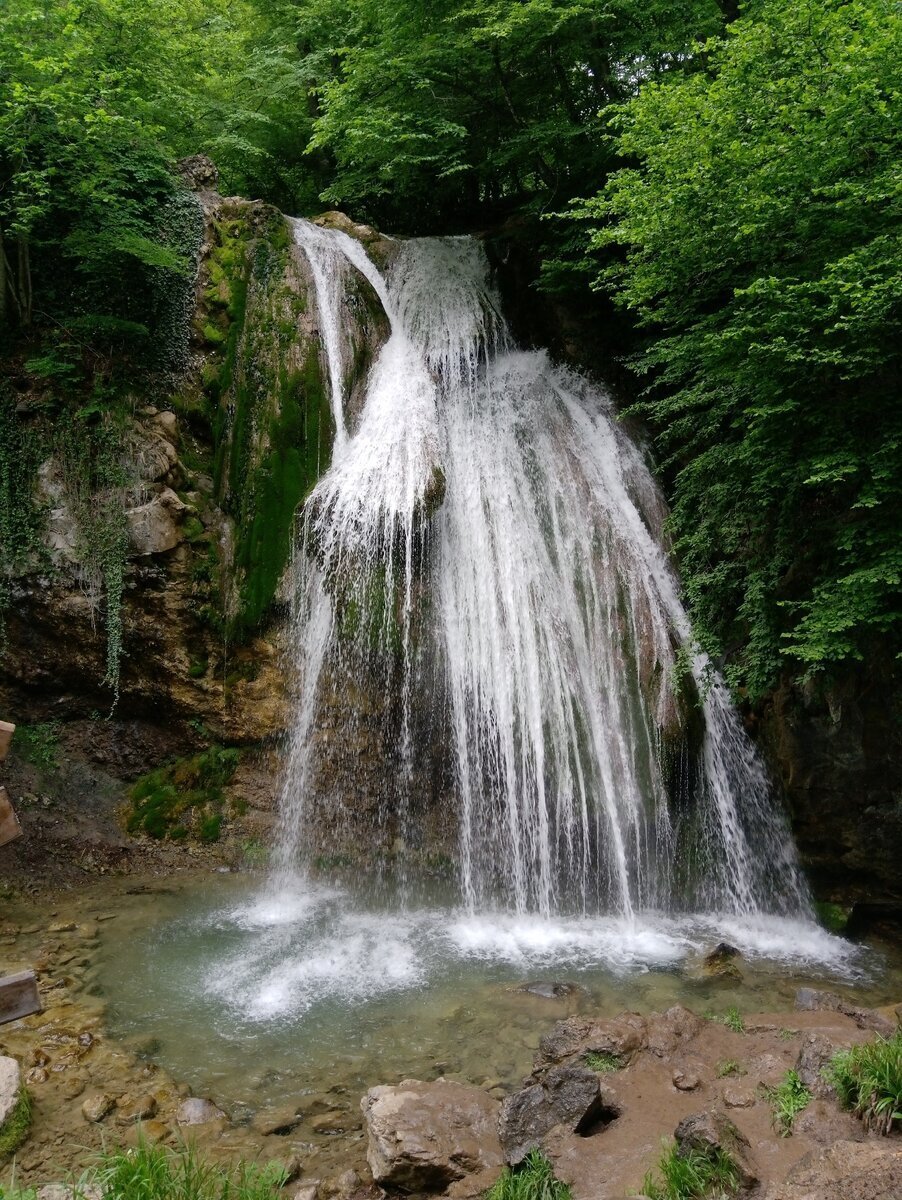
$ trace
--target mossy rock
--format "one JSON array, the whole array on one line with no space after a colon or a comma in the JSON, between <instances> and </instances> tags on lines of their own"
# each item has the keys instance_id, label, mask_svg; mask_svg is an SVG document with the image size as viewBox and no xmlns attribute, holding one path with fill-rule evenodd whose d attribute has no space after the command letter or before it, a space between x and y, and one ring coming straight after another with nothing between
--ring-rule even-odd
<instances>
[{"instance_id":1,"label":"mossy rock","mask_svg":"<svg viewBox=\"0 0 902 1200\"><path fill-rule=\"evenodd\" d=\"M240 751L214 746L200 754L161 767L140 778L130 790L131 809L125 825L130 833L142 832L159 839L179 840L193 834L205 842L217 841L220 836L224 802L224 788L231 780L239 763Z\"/></svg>"}]
</instances>

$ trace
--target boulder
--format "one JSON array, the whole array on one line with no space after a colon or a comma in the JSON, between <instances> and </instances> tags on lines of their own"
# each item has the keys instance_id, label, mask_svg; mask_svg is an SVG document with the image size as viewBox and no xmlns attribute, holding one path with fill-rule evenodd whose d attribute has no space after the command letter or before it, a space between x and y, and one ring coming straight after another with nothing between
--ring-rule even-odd
<instances>
[{"instance_id":1,"label":"boulder","mask_svg":"<svg viewBox=\"0 0 902 1200\"><path fill-rule=\"evenodd\" d=\"M182 542L184 537L181 526L187 507L172 489L165 486L146 502L126 510L126 516L131 552L134 556L141 557L168 552Z\"/></svg>"},{"instance_id":2,"label":"boulder","mask_svg":"<svg viewBox=\"0 0 902 1200\"><path fill-rule=\"evenodd\" d=\"M571 1017L558 1023L540 1041L535 1061L538 1070L548 1066L571 1063L591 1052L613 1054L624 1060L647 1045L647 1025L644 1017L627 1012L610 1019Z\"/></svg>"},{"instance_id":3,"label":"boulder","mask_svg":"<svg viewBox=\"0 0 902 1200\"><path fill-rule=\"evenodd\" d=\"M0 1059L0 1129L15 1110L19 1102L22 1085L21 1069L16 1059L3 1055Z\"/></svg>"},{"instance_id":4,"label":"boulder","mask_svg":"<svg viewBox=\"0 0 902 1200\"><path fill-rule=\"evenodd\" d=\"M206 1124L225 1117L225 1113L221 1110L210 1100L197 1097L189 1097L181 1102L176 1112L176 1121L181 1126L192 1126Z\"/></svg>"},{"instance_id":5,"label":"boulder","mask_svg":"<svg viewBox=\"0 0 902 1200\"><path fill-rule=\"evenodd\" d=\"M810 1033L803 1040L797 1060L795 1069L802 1083L807 1087L814 1097L835 1097L835 1090L824 1076L824 1070L840 1047L820 1033Z\"/></svg>"},{"instance_id":6,"label":"boulder","mask_svg":"<svg viewBox=\"0 0 902 1200\"><path fill-rule=\"evenodd\" d=\"M82 1114L86 1120L92 1123L100 1123L112 1111L116 1103L115 1099L108 1094L100 1093L87 1097L81 1105Z\"/></svg>"},{"instance_id":7,"label":"boulder","mask_svg":"<svg viewBox=\"0 0 902 1200\"><path fill-rule=\"evenodd\" d=\"M841 1141L852 1142L865 1141L866 1135L862 1123L850 1113L841 1111L837 1106L822 1099L815 1099L793 1120L792 1131L794 1136L805 1137L820 1146L831 1146Z\"/></svg>"},{"instance_id":8,"label":"boulder","mask_svg":"<svg viewBox=\"0 0 902 1200\"><path fill-rule=\"evenodd\" d=\"M157 1101L151 1094L145 1094L130 1100L119 1101L116 1119L117 1124L124 1126L155 1117L157 1112Z\"/></svg>"},{"instance_id":9,"label":"boulder","mask_svg":"<svg viewBox=\"0 0 902 1200\"><path fill-rule=\"evenodd\" d=\"M893 1021L875 1010L861 1007L852 1004L843 997L835 993L808 988L803 988L796 991L795 1008L800 1011L834 1011L851 1018L860 1029L874 1031L887 1038L893 1036L897 1027Z\"/></svg>"},{"instance_id":10,"label":"boulder","mask_svg":"<svg viewBox=\"0 0 902 1200\"><path fill-rule=\"evenodd\" d=\"M742 974L736 960L741 959L741 951L726 942L721 942L705 955L703 962L704 974L712 978L722 978L736 980L741 980Z\"/></svg>"},{"instance_id":11,"label":"boulder","mask_svg":"<svg viewBox=\"0 0 902 1200\"><path fill-rule=\"evenodd\" d=\"M465 1176L503 1167L503 1157L497 1129L500 1104L478 1088L440 1079L431 1083L406 1080L395 1086L381 1086L370 1089L361 1101L368 1137L367 1159L375 1181L411 1191L439 1191Z\"/></svg>"},{"instance_id":12,"label":"boulder","mask_svg":"<svg viewBox=\"0 0 902 1200\"><path fill-rule=\"evenodd\" d=\"M880 1139L863 1142L841 1141L822 1151L809 1155L792 1169L783 1184L772 1183L766 1190L763 1200L898 1200L902 1193L902 1149L897 1142Z\"/></svg>"},{"instance_id":13,"label":"boulder","mask_svg":"<svg viewBox=\"0 0 902 1200\"><path fill-rule=\"evenodd\" d=\"M40 1187L36 1193L36 1200L102 1200L103 1193L101 1187L95 1184L87 1184L69 1185L58 1183L51 1183Z\"/></svg>"},{"instance_id":14,"label":"boulder","mask_svg":"<svg viewBox=\"0 0 902 1200\"><path fill-rule=\"evenodd\" d=\"M730 1154L738 1167L741 1187L749 1190L757 1185L758 1177L752 1161L749 1141L723 1113L713 1110L689 1115L680 1122L674 1132L678 1154L684 1158L692 1151L708 1155L717 1150L723 1150Z\"/></svg>"},{"instance_id":15,"label":"boulder","mask_svg":"<svg viewBox=\"0 0 902 1200\"><path fill-rule=\"evenodd\" d=\"M647 1049L658 1057L665 1058L690 1042L701 1032L705 1025L704 1021L682 1005L674 1005L662 1014L651 1013L646 1020L647 1040Z\"/></svg>"},{"instance_id":16,"label":"boulder","mask_svg":"<svg viewBox=\"0 0 902 1200\"><path fill-rule=\"evenodd\" d=\"M569 1131L584 1133L620 1114L619 1105L612 1093L601 1085L597 1074L584 1067L564 1066L550 1069L542 1080L511 1095L503 1102L498 1124L499 1135L506 1162L515 1167L533 1150L541 1147L543 1136L556 1126L563 1126Z\"/></svg>"}]
</instances>

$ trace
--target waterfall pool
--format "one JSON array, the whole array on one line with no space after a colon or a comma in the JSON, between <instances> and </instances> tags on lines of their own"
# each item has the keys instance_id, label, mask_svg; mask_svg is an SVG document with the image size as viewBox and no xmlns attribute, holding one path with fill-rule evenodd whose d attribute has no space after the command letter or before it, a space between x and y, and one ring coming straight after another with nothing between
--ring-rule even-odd
<instances>
[{"instance_id":1,"label":"waterfall pool","mask_svg":"<svg viewBox=\"0 0 902 1200\"><path fill-rule=\"evenodd\" d=\"M348 1109L344 1135L359 1136L359 1098L368 1087L409 1077L432 1079L440 1075L509 1090L529 1071L538 1040L559 1018L581 1012L610 1015L626 1008L647 1013L680 1002L698 1012L791 1012L796 988L809 985L854 992L854 1003L884 1004L902 993L902 962L890 951L845 941L812 924L783 919L685 918L646 915L631 921L597 917L541 918L486 913L474 917L447 905L439 891L411 898L407 908L389 907L359 887L315 882L274 900L252 874L232 873L174 881L117 900L117 918L104 926L94 979L108 1002L107 1023L114 1036L142 1039L148 1054L200 1095L209 1095L239 1121L263 1110L310 1103L307 1134L313 1146L337 1132L316 1128L316 1113L335 1103ZM705 976L702 956L722 939L742 949L741 980ZM550 984L569 985L549 997Z\"/></svg>"}]
</instances>

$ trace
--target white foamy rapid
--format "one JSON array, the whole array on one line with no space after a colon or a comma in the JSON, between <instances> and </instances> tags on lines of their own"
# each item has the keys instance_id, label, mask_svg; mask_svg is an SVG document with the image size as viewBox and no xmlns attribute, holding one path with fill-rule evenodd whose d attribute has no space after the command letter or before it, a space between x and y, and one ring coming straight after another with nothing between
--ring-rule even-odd
<instances>
[{"instance_id":1,"label":"white foamy rapid","mask_svg":"<svg viewBox=\"0 0 902 1200\"><path fill-rule=\"evenodd\" d=\"M384 278L354 239L298 220L294 232L313 273L336 432L333 462L307 502L296 570L295 642L300 690L284 793L275 891L285 887L303 854L305 809L313 784L317 739L311 736L327 662L381 662L398 713L392 753L399 766L390 819L405 827L411 764L417 755L412 714L425 687L440 692L445 737L452 743L461 897L468 918L450 934L474 951L484 911L504 945L518 945L532 928L569 945L568 921L606 914L626 924L614 939L618 946L647 946L654 957L682 951L686 934L635 923L637 913L717 912L746 920L770 913L804 920L811 912L790 835L773 801L762 766L712 665L698 655L678 653L690 634L675 578L656 534L663 506L642 455L617 423L608 397L581 377L550 363L545 353L516 350L500 311L482 246L470 238L408 240ZM345 414L347 362L341 334L342 297L353 269L366 276L384 306L392 330L370 373L359 427L349 435ZM554 914L568 914L558 936L549 932ZM687 681L674 683L685 658Z\"/></svg>"}]
</instances>

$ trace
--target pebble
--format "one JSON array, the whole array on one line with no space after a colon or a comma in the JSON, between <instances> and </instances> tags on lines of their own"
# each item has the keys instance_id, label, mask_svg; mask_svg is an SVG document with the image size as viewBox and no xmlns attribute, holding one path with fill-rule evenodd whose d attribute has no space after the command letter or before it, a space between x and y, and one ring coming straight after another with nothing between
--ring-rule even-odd
<instances>
[{"instance_id":1,"label":"pebble","mask_svg":"<svg viewBox=\"0 0 902 1200\"><path fill-rule=\"evenodd\" d=\"M81 1106L82 1113L86 1120L93 1123L99 1123L110 1113L115 1106L116 1102L114 1098L103 1092L87 1098Z\"/></svg>"}]
</instances>

